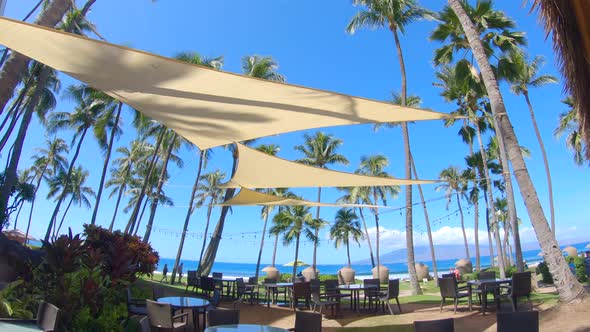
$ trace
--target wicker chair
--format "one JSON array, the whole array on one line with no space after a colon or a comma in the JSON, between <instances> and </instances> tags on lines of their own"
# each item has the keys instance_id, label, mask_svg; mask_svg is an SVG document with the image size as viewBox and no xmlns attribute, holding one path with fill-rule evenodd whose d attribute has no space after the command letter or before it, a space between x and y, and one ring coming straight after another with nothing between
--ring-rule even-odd
<instances>
[{"instance_id":1,"label":"wicker chair","mask_svg":"<svg viewBox=\"0 0 590 332\"><path fill-rule=\"evenodd\" d=\"M152 331L186 331L188 326L188 313L182 313L178 315L173 315L173 313L171 305L148 300L146 300L149 321ZM182 321L176 321L180 319Z\"/></svg>"},{"instance_id":2,"label":"wicker chair","mask_svg":"<svg viewBox=\"0 0 590 332\"><path fill-rule=\"evenodd\" d=\"M330 307L332 317L336 316L334 315L338 313L339 313L339 305L340 305L339 301L333 300L322 300L317 292L312 292L311 295L311 299L312 309L314 312L318 306L319 308L319 312L321 315L323 307Z\"/></svg>"},{"instance_id":3,"label":"wicker chair","mask_svg":"<svg viewBox=\"0 0 590 332\"><path fill-rule=\"evenodd\" d=\"M337 279L328 279L324 281L325 291L323 295L321 296L323 297L341 302L341 299L346 297L351 298L351 294L349 293L346 294L342 293L338 287L339 283ZM352 301L350 301L350 307L352 311Z\"/></svg>"},{"instance_id":4,"label":"wicker chair","mask_svg":"<svg viewBox=\"0 0 590 332\"><path fill-rule=\"evenodd\" d=\"M129 286L126 291L127 297L127 307L129 316L136 315L147 315L147 311L146 300L144 299L133 298L132 294L131 289Z\"/></svg>"},{"instance_id":5,"label":"wicker chair","mask_svg":"<svg viewBox=\"0 0 590 332\"><path fill-rule=\"evenodd\" d=\"M189 287L192 287L192 291L195 292L199 288L200 284L200 279L197 274L197 270L193 271L189 270L187 273L187 285L184 293L188 292Z\"/></svg>"},{"instance_id":6,"label":"wicker chair","mask_svg":"<svg viewBox=\"0 0 590 332\"><path fill-rule=\"evenodd\" d=\"M239 310L228 309L224 310L216 309L208 311L207 316L208 314L208 326L226 325L235 324L239 324Z\"/></svg>"},{"instance_id":7,"label":"wicker chair","mask_svg":"<svg viewBox=\"0 0 590 332\"><path fill-rule=\"evenodd\" d=\"M386 304L391 315L394 315L391 305L390 300L395 299L400 313L401 313L401 308L400 303L398 299L399 295L399 279L393 279L388 281L388 288L386 293L381 293L378 299L382 306L384 312Z\"/></svg>"},{"instance_id":8,"label":"wicker chair","mask_svg":"<svg viewBox=\"0 0 590 332\"><path fill-rule=\"evenodd\" d=\"M519 273L513 273L512 278L512 285L510 286L508 296L510 297L512 304L513 311L517 311L517 301L518 297L522 297L526 296L530 304L530 295L532 291L531 278L531 272L523 272Z\"/></svg>"},{"instance_id":9,"label":"wicker chair","mask_svg":"<svg viewBox=\"0 0 590 332\"><path fill-rule=\"evenodd\" d=\"M29 319L0 318L0 322L11 322L26 326L29 330L52 331L56 331L59 327L61 314L61 310L52 304L42 301L38 307L37 316L35 320Z\"/></svg>"},{"instance_id":10,"label":"wicker chair","mask_svg":"<svg viewBox=\"0 0 590 332\"><path fill-rule=\"evenodd\" d=\"M515 312L497 313L497 332L539 332L539 315L538 311L527 311L523 312Z\"/></svg>"},{"instance_id":11,"label":"wicker chair","mask_svg":"<svg viewBox=\"0 0 590 332\"><path fill-rule=\"evenodd\" d=\"M495 286L492 286L488 285L485 290L485 294L483 294L484 290L481 286L477 288L472 290L472 294L473 294L477 295L480 303L481 305L482 301L483 300L487 300L487 294L494 294L494 297L498 295L499 288ZM492 271L493 272L480 272L479 275L479 279L481 280L494 279L496 278L496 274Z\"/></svg>"},{"instance_id":12,"label":"wicker chair","mask_svg":"<svg viewBox=\"0 0 590 332\"><path fill-rule=\"evenodd\" d=\"M380 280L378 279L364 279L363 282L364 286L376 286L376 287L364 290L364 292L363 309L366 305L367 298L369 301L369 308L371 308L373 303L377 301L379 297L380 289Z\"/></svg>"},{"instance_id":13,"label":"wicker chair","mask_svg":"<svg viewBox=\"0 0 590 332\"><path fill-rule=\"evenodd\" d=\"M454 313L456 313L459 298L468 297L469 295L468 293L460 292L457 286L456 280L450 277L448 278L439 278L438 281L442 298L440 308L441 313L445 302L445 298L450 298L454 299Z\"/></svg>"},{"instance_id":14,"label":"wicker chair","mask_svg":"<svg viewBox=\"0 0 590 332\"><path fill-rule=\"evenodd\" d=\"M321 323L322 325L322 315L320 314L307 312L297 311L295 321L295 327L290 329L290 331L301 332L321 332L322 328Z\"/></svg>"},{"instance_id":15,"label":"wicker chair","mask_svg":"<svg viewBox=\"0 0 590 332\"><path fill-rule=\"evenodd\" d=\"M244 278L237 278L236 280L237 292L238 298L243 300L246 297L248 297L250 301L250 304L254 304L254 299L258 305L259 301L259 293L257 289L252 287L248 288L243 279Z\"/></svg>"},{"instance_id":16,"label":"wicker chair","mask_svg":"<svg viewBox=\"0 0 590 332\"><path fill-rule=\"evenodd\" d=\"M205 276L201 276L200 279L200 287L202 291L202 293L205 297L210 298L212 293L215 289L215 284L212 278Z\"/></svg>"},{"instance_id":17,"label":"wicker chair","mask_svg":"<svg viewBox=\"0 0 590 332\"><path fill-rule=\"evenodd\" d=\"M435 320L423 321L414 321L413 326L414 324L414 332L454 332L454 321L451 317L446 319Z\"/></svg>"},{"instance_id":18,"label":"wicker chair","mask_svg":"<svg viewBox=\"0 0 590 332\"><path fill-rule=\"evenodd\" d=\"M310 299L311 293L310 282L300 282L295 284L294 282L292 290L290 294L291 306L294 310L297 308L299 299L304 299L308 309L310 305Z\"/></svg>"},{"instance_id":19,"label":"wicker chair","mask_svg":"<svg viewBox=\"0 0 590 332\"><path fill-rule=\"evenodd\" d=\"M285 301L286 302L287 295L287 291L286 288L279 288L274 287L270 288L267 288L266 291L269 292L272 297L274 302L276 303L278 299L278 296L282 294ZM277 280L270 278L265 278L263 283L266 284L271 283L275 283L278 281Z\"/></svg>"}]
</instances>

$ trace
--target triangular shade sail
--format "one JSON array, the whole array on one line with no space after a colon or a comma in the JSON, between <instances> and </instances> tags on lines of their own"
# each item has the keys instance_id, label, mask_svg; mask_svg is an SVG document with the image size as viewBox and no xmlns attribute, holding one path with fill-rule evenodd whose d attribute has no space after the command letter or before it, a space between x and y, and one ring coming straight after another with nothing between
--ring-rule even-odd
<instances>
[{"instance_id":1,"label":"triangular shade sail","mask_svg":"<svg viewBox=\"0 0 590 332\"><path fill-rule=\"evenodd\" d=\"M374 177L348 173L313 167L299 163L286 160L261 152L238 143L237 145L239 156L238 166L233 178L219 187L236 188L242 187L253 188L284 188L307 187L340 187L373 186L406 185L413 184L431 184L439 181L427 180L412 180L393 178Z\"/></svg>"},{"instance_id":2,"label":"triangular shade sail","mask_svg":"<svg viewBox=\"0 0 590 332\"><path fill-rule=\"evenodd\" d=\"M335 204L314 202L298 199L280 197L255 191L245 188L241 188L240 192L232 198L220 204L215 204L215 206L294 206L298 205L303 206L312 206L335 207L344 207L383 208L388 208L384 206L362 205L358 204Z\"/></svg>"},{"instance_id":3,"label":"triangular shade sail","mask_svg":"<svg viewBox=\"0 0 590 332\"><path fill-rule=\"evenodd\" d=\"M341 94L251 78L190 64L132 49L86 38L51 29L0 17L0 44L56 69L112 96L172 129L201 149L213 147L260 137L313 128L365 123L411 121L449 118L447 114L405 107Z\"/></svg>"}]
</instances>

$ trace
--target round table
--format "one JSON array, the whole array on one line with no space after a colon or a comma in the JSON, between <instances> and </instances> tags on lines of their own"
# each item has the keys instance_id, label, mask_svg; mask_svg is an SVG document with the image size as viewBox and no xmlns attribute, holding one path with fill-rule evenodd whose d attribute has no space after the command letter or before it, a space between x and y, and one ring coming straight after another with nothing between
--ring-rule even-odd
<instances>
[{"instance_id":1,"label":"round table","mask_svg":"<svg viewBox=\"0 0 590 332\"><path fill-rule=\"evenodd\" d=\"M211 305L209 301L201 298L189 297L164 297L157 299L158 302L170 304L174 309L188 309L192 310L193 318L193 324L196 329L199 324L199 309L203 308L203 329L205 329L206 320L205 318L207 306Z\"/></svg>"},{"instance_id":2,"label":"round table","mask_svg":"<svg viewBox=\"0 0 590 332\"><path fill-rule=\"evenodd\" d=\"M252 332L286 332L290 330L269 326L264 325L246 324L235 324L233 325L223 325L208 327L204 332L233 332L237 331Z\"/></svg>"},{"instance_id":3,"label":"round table","mask_svg":"<svg viewBox=\"0 0 590 332\"><path fill-rule=\"evenodd\" d=\"M360 297L360 291L363 290L363 291L370 290L378 289L379 287L380 286L376 285L354 284L351 284L347 285L339 285L338 288L339 290L350 291L351 293L351 298L352 310L354 311L358 311L359 309Z\"/></svg>"}]
</instances>

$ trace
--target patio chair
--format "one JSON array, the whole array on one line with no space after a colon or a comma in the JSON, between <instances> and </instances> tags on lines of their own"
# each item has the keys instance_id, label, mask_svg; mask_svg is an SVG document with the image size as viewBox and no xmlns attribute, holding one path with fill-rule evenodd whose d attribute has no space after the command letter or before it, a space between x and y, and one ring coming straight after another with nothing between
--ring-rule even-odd
<instances>
[{"instance_id":1,"label":"patio chair","mask_svg":"<svg viewBox=\"0 0 590 332\"><path fill-rule=\"evenodd\" d=\"M508 296L511 300L513 311L517 311L517 303L518 297L522 297L526 296L530 304L531 303L530 296L532 291L531 278L531 272L521 272L519 273L513 273L512 278L512 284L509 288Z\"/></svg>"},{"instance_id":2,"label":"patio chair","mask_svg":"<svg viewBox=\"0 0 590 332\"><path fill-rule=\"evenodd\" d=\"M450 298L454 299L454 313L456 313L458 302L460 298L468 297L470 295L464 292L460 292L457 286L457 284L454 278L449 277L447 278L439 278L438 281L442 298L440 308L441 313L445 302L445 298Z\"/></svg>"},{"instance_id":3,"label":"patio chair","mask_svg":"<svg viewBox=\"0 0 590 332\"><path fill-rule=\"evenodd\" d=\"M195 292L199 288L200 284L200 279L197 274L197 270L193 271L189 270L187 273L187 285L185 291L187 294L189 287L192 287L192 291Z\"/></svg>"},{"instance_id":4,"label":"patio chair","mask_svg":"<svg viewBox=\"0 0 590 332\"><path fill-rule=\"evenodd\" d=\"M278 296L282 294L286 302L287 294L287 289L285 288L280 288L274 287L272 288L266 288L266 291L269 292L274 302L277 302L278 298ZM265 278L263 283L266 284L271 283L275 283L278 281L277 280L270 278Z\"/></svg>"},{"instance_id":5,"label":"patio chair","mask_svg":"<svg viewBox=\"0 0 590 332\"><path fill-rule=\"evenodd\" d=\"M473 294L477 295L480 303L481 305L482 301L483 300L487 300L487 294L494 294L494 297L495 296L499 295L498 291L498 287L491 286L487 285L485 294L483 294L483 288L481 287L476 288L472 290L472 294ZM480 272L479 275L479 279L481 280L493 279L497 278L495 272L491 271L492 272Z\"/></svg>"},{"instance_id":6,"label":"patio chair","mask_svg":"<svg viewBox=\"0 0 590 332\"><path fill-rule=\"evenodd\" d=\"M250 288L246 287L246 285L243 279L244 278L237 278L236 280L237 292L238 298L243 300L244 298L248 297L250 301L250 304L254 304L253 303L255 299L257 304L259 303L259 294L258 290L254 288Z\"/></svg>"},{"instance_id":7,"label":"patio chair","mask_svg":"<svg viewBox=\"0 0 590 332\"><path fill-rule=\"evenodd\" d=\"M308 309L310 306L310 297L311 295L310 282L300 282L295 284L294 282L292 290L290 294L291 306L294 310L297 308L299 299L304 299Z\"/></svg>"},{"instance_id":8,"label":"patio chair","mask_svg":"<svg viewBox=\"0 0 590 332\"><path fill-rule=\"evenodd\" d=\"M391 305L390 300L395 299L400 313L401 313L401 308L400 303L398 299L399 295L399 279L390 279L388 282L388 288L386 293L381 293L377 301L381 302L383 311L385 311L385 306L386 304L391 315L394 315Z\"/></svg>"},{"instance_id":9,"label":"patio chair","mask_svg":"<svg viewBox=\"0 0 590 332\"><path fill-rule=\"evenodd\" d=\"M61 314L61 310L52 304L42 301L39 305L37 313L36 319L28 319L0 318L0 322L11 322L15 323L24 324L23 328L26 330L55 331L59 328Z\"/></svg>"},{"instance_id":10,"label":"patio chair","mask_svg":"<svg viewBox=\"0 0 590 332\"><path fill-rule=\"evenodd\" d=\"M346 297L351 298L351 294L349 293L346 294L342 293L338 287L339 283L337 279L328 279L324 281L325 291L321 296L322 297L329 299L335 300L341 303L341 299ZM352 311L352 301L350 301L350 307Z\"/></svg>"},{"instance_id":11,"label":"patio chair","mask_svg":"<svg viewBox=\"0 0 590 332\"><path fill-rule=\"evenodd\" d=\"M128 287L126 291L127 299L127 307L129 316L136 315L147 315L146 299L133 298L131 290L131 287Z\"/></svg>"},{"instance_id":12,"label":"patio chair","mask_svg":"<svg viewBox=\"0 0 590 332\"><path fill-rule=\"evenodd\" d=\"M443 278L447 278L451 277L456 281L458 289L461 291L464 291L468 289L468 285L460 286L458 284L462 282L459 280L457 280L456 275L453 273L449 273L447 274L442 274L441 277Z\"/></svg>"},{"instance_id":13,"label":"patio chair","mask_svg":"<svg viewBox=\"0 0 590 332\"><path fill-rule=\"evenodd\" d=\"M454 321L451 317L446 319L435 320L423 321L414 321L413 326L414 324L414 332L454 332Z\"/></svg>"},{"instance_id":14,"label":"patio chair","mask_svg":"<svg viewBox=\"0 0 590 332\"><path fill-rule=\"evenodd\" d=\"M208 326L226 325L235 324L239 324L239 310L227 309L223 310L219 309L214 309L207 312L208 317Z\"/></svg>"},{"instance_id":15,"label":"patio chair","mask_svg":"<svg viewBox=\"0 0 590 332\"><path fill-rule=\"evenodd\" d=\"M295 320L295 327L289 329L290 331L301 332L321 332L322 328L322 314L314 313L298 311L297 310Z\"/></svg>"},{"instance_id":16,"label":"patio chair","mask_svg":"<svg viewBox=\"0 0 590 332\"><path fill-rule=\"evenodd\" d=\"M173 313L171 305L148 300L146 300L149 321L152 331L186 331L188 326L188 312L177 315L173 315Z\"/></svg>"},{"instance_id":17,"label":"patio chair","mask_svg":"<svg viewBox=\"0 0 590 332\"><path fill-rule=\"evenodd\" d=\"M380 280L378 279L363 279L363 284L365 287L370 286L376 286L376 287L369 289L364 289L363 309L366 305L367 298L369 301L369 309L371 309L373 302L377 302L375 301L379 298L380 288Z\"/></svg>"},{"instance_id":18,"label":"patio chair","mask_svg":"<svg viewBox=\"0 0 590 332\"><path fill-rule=\"evenodd\" d=\"M201 276L200 279L200 287L202 291L202 293L206 298L210 298L210 297L213 292L215 288L215 284L212 278L205 276Z\"/></svg>"},{"instance_id":19,"label":"patio chair","mask_svg":"<svg viewBox=\"0 0 590 332\"><path fill-rule=\"evenodd\" d=\"M321 285L321 283L319 279L311 279L310 282L310 288L312 293L315 292L320 293Z\"/></svg>"},{"instance_id":20,"label":"patio chair","mask_svg":"<svg viewBox=\"0 0 590 332\"><path fill-rule=\"evenodd\" d=\"M497 313L497 332L539 332L539 311L526 311L524 312L513 312Z\"/></svg>"},{"instance_id":21,"label":"patio chair","mask_svg":"<svg viewBox=\"0 0 590 332\"><path fill-rule=\"evenodd\" d=\"M322 300L317 292L312 292L311 295L312 310L315 311L318 306L319 308L319 314L321 314L324 307L330 307L331 311L331 316L334 317L336 312L336 314L338 314L340 310L339 309L339 305L340 305L339 301L333 300Z\"/></svg>"}]
</instances>

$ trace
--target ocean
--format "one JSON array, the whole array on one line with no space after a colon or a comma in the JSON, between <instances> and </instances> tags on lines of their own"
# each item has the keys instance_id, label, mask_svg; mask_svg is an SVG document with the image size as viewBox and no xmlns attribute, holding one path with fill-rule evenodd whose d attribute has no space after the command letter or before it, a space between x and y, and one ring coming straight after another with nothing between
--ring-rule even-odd
<instances>
[{"instance_id":1,"label":"ocean","mask_svg":"<svg viewBox=\"0 0 590 332\"><path fill-rule=\"evenodd\" d=\"M242 277L255 276L256 263L237 263L215 262L211 271L222 272L225 276ZM389 269L391 278L399 278L403 279L408 277L407 267L407 263L393 263L391 264L382 264ZM538 257L539 249L523 251L523 258L527 264L534 264L542 261L542 257ZM356 272L356 278L362 279L371 275L371 265L357 265L353 264L352 267ZM341 264L334 264L330 265L318 264L317 267L320 271L320 274L337 274L337 271L345 265ZM450 268L454 268L457 259L452 259L448 260L437 260L437 268L440 273L446 273ZM183 271L185 275L187 270L196 270L198 266L198 261L187 260L183 260L184 266ZM161 258L157 270L160 273L165 263L168 264L170 272L174 265L174 259L166 258ZM481 256L481 263L482 267L491 267L490 256ZM292 273L292 268L276 264L276 268L282 273ZM579 253L584 251L588 242L571 245L577 249ZM432 261L423 261L423 263L429 267L429 271L432 273ZM261 269L269 265L263 263L260 267ZM298 271L302 271L305 267L298 267ZM475 260L473 257L472 261L475 265ZM264 275L264 271L259 274Z\"/></svg>"}]
</instances>

